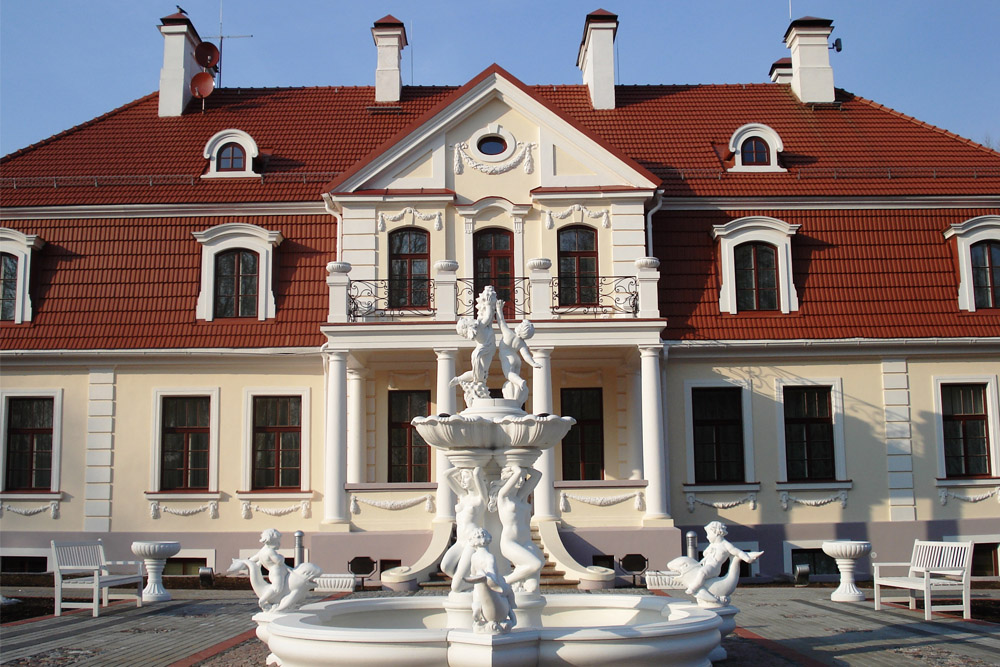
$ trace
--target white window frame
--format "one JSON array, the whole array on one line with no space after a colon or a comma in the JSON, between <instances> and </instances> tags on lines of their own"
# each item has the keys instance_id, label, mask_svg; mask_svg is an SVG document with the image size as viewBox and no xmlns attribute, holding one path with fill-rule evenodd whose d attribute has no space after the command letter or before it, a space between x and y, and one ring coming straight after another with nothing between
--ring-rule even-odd
<instances>
[{"instance_id":1,"label":"white window frame","mask_svg":"<svg viewBox=\"0 0 1000 667\"><path fill-rule=\"evenodd\" d=\"M976 311L971 258L971 246L979 242L990 240L1000 242L1000 216L994 215L986 215L973 218L961 223L952 224L944 233L944 238L949 239L955 236L957 243L957 254L960 282L958 292L958 301L959 309L971 312Z\"/></svg>"},{"instance_id":2,"label":"white window frame","mask_svg":"<svg viewBox=\"0 0 1000 667\"><path fill-rule=\"evenodd\" d=\"M220 420L220 386L211 387L157 388L153 390L153 409L149 490L146 495L152 499L185 499L189 500L204 499L218 499L219 495ZM196 492L172 490L163 491L160 486L162 455L162 404L164 398L179 397L204 397L208 396L210 401L209 428L209 460L208 491Z\"/></svg>"},{"instance_id":3,"label":"white window frame","mask_svg":"<svg viewBox=\"0 0 1000 667\"><path fill-rule=\"evenodd\" d=\"M63 416L63 389L27 388L25 389L7 389L0 391L0 453L0 494L4 500L59 500L63 497L60 490L61 476L62 436ZM53 405L52 453L50 487L48 492L30 491L6 491L7 437L9 402L11 398L52 398Z\"/></svg>"},{"instance_id":4,"label":"white window frame","mask_svg":"<svg viewBox=\"0 0 1000 667\"><path fill-rule=\"evenodd\" d=\"M843 391L843 379L839 378L775 378L776 427L778 450L778 490L803 490L846 489L851 487L846 472L846 450L844 432L844 423L845 417ZM783 392L784 387L825 386L831 388L831 402L836 481L788 481L785 433L785 416Z\"/></svg>"},{"instance_id":5,"label":"white window frame","mask_svg":"<svg viewBox=\"0 0 1000 667\"><path fill-rule=\"evenodd\" d=\"M783 572L790 575L794 574L792 563L792 553L793 549L822 550L823 543L831 540L786 540L782 542L783 562ZM832 581L839 581L840 574L821 575L811 574L810 577L813 581L821 582Z\"/></svg>"},{"instance_id":6,"label":"white window frame","mask_svg":"<svg viewBox=\"0 0 1000 667\"><path fill-rule=\"evenodd\" d=\"M787 170L778 165L778 155L783 149L783 143L777 132L768 126L758 123L748 123L737 129L730 138L729 149L735 158L735 165L727 170L731 172L772 173L786 172ZM765 165L743 165L741 149L744 142L753 137L759 137L768 145L769 163Z\"/></svg>"},{"instance_id":7,"label":"white window frame","mask_svg":"<svg viewBox=\"0 0 1000 667\"><path fill-rule=\"evenodd\" d=\"M726 378L713 380L686 380L684 384L686 459L686 472L687 484L692 486L692 490L706 491L710 489L726 490L743 490L744 485L753 485L755 491L759 487L756 482L754 459L752 412L752 381L748 379ZM741 389L741 400L743 431L744 476L743 485L736 483L696 483L694 450L693 417L693 388L734 388Z\"/></svg>"},{"instance_id":8,"label":"white window frame","mask_svg":"<svg viewBox=\"0 0 1000 667\"><path fill-rule=\"evenodd\" d=\"M238 498L249 499L288 498L301 499L312 498L311 487L311 389L307 387L249 387L244 389L244 420L242 450L241 490L237 494ZM301 402L300 424L300 486L298 490L278 490L252 491L253 457L253 399L259 396L298 396Z\"/></svg>"},{"instance_id":9,"label":"white window frame","mask_svg":"<svg viewBox=\"0 0 1000 667\"><path fill-rule=\"evenodd\" d=\"M196 308L196 319L213 322L214 311L215 259L218 254L229 250L244 249L258 253L258 289L257 320L262 321L275 318L276 313L275 300L273 290L274 250L284 239L280 231L270 231L256 225L245 223L225 223L192 234L202 246L201 271L201 286ZM241 318L226 318L236 320Z\"/></svg>"},{"instance_id":10,"label":"white window frame","mask_svg":"<svg viewBox=\"0 0 1000 667\"><path fill-rule=\"evenodd\" d=\"M259 150L257 144L249 134L241 130L231 128L219 132L212 136L206 144L203 153L203 157L209 160L209 170L201 178L242 178L259 176L253 169L253 160L259 156ZM242 147L245 153L244 169L239 171L221 171L217 170L218 156L221 148L230 143L234 143Z\"/></svg>"},{"instance_id":11,"label":"white window frame","mask_svg":"<svg viewBox=\"0 0 1000 667\"><path fill-rule=\"evenodd\" d=\"M719 307L721 312L738 313L736 293L735 264L735 248L743 243L754 242L767 243L776 247L779 297L779 309L783 313L798 311L799 307L796 289L793 282L791 240L801 226L789 224L774 218L759 216L753 216L736 219L726 224L713 226L712 237L720 241L721 274L722 280L719 296Z\"/></svg>"},{"instance_id":12,"label":"white window frame","mask_svg":"<svg viewBox=\"0 0 1000 667\"><path fill-rule=\"evenodd\" d=\"M938 466L938 479L935 485L939 487L957 486L996 486L998 481L994 478L1000 477L1000 402L998 402L998 376L994 374L974 375L932 376L933 390L936 446ZM947 478L945 466L942 391L943 386L955 384L985 384L986 404L990 462L990 478Z\"/></svg>"},{"instance_id":13,"label":"white window frame","mask_svg":"<svg viewBox=\"0 0 1000 667\"><path fill-rule=\"evenodd\" d=\"M491 163L496 163L505 161L513 155L517 147L517 142L513 134L500 125L495 123L491 123L486 127L475 132L469 140L469 146L470 150L478 160ZM506 149L502 152L496 155L488 155L480 151L478 147L479 141L484 137L494 135L499 136L503 138L506 144Z\"/></svg>"},{"instance_id":14,"label":"white window frame","mask_svg":"<svg viewBox=\"0 0 1000 667\"><path fill-rule=\"evenodd\" d=\"M31 273L31 267L32 251L41 249L46 242L37 235L26 235L16 230L0 227L0 252L10 254L17 259L16 290L15 312L13 322L18 325L32 320L32 308L30 299L29 284Z\"/></svg>"}]
</instances>

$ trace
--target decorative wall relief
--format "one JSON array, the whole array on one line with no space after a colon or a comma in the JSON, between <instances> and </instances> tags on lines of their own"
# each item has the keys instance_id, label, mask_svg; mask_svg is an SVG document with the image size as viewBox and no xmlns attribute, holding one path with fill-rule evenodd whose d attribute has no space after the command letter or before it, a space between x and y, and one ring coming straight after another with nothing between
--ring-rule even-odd
<instances>
[{"instance_id":1,"label":"decorative wall relief","mask_svg":"<svg viewBox=\"0 0 1000 667\"><path fill-rule=\"evenodd\" d=\"M350 501L350 510L352 514L360 514L360 509L359 502L383 510L397 511L410 508L423 503L425 504L425 510L429 513L434 513L436 510L433 493L405 500L388 501L372 500L352 494Z\"/></svg>"},{"instance_id":2,"label":"decorative wall relief","mask_svg":"<svg viewBox=\"0 0 1000 667\"><path fill-rule=\"evenodd\" d=\"M422 221L435 221L434 227L437 232L443 230L443 221L441 212L426 214L422 213L418 210L411 207L407 207L397 214L389 216L384 213L379 213L377 227L379 232L386 232L386 222L397 222L403 219L407 215L412 215L414 220L418 219Z\"/></svg>"},{"instance_id":3,"label":"decorative wall relief","mask_svg":"<svg viewBox=\"0 0 1000 667\"><path fill-rule=\"evenodd\" d=\"M989 499L991 497L996 496L998 504L1000 501L1000 487L996 487L990 491L971 496L959 495L948 489L939 489L939 499L942 506L946 505L950 497L960 501L970 503L974 503Z\"/></svg>"},{"instance_id":4,"label":"decorative wall relief","mask_svg":"<svg viewBox=\"0 0 1000 667\"><path fill-rule=\"evenodd\" d=\"M463 173L464 169L463 163L468 166L488 175L493 175L505 173L515 168L523 162L525 174L533 174L533 164L532 149L537 148L537 144L532 142L517 142L517 150L507 161L500 163L486 163L478 161L468 154L469 146L468 142L460 142L452 145L455 153L454 166L454 173L458 175Z\"/></svg>"},{"instance_id":5,"label":"decorative wall relief","mask_svg":"<svg viewBox=\"0 0 1000 667\"><path fill-rule=\"evenodd\" d=\"M54 500L46 504L33 508L22 508L13 506L9 504L0 504L0 516L2 516L4 511L8 511L23 516L33 516L39 514L48 510L52 519L59 519L59 511L60 501Z\"/></svg>"},{"instance_id":6,"label":"decorative wall relief","mask_svg":"<svg viewBox=\"0 0 1000 667\"><path fill-rule=\"evenodd\" d=\"M152 519L157 519L161 518L161 513L166 513L185 517L192 516L207 510L211 519L219 519L219 510L217 501L211 501L199 507L187 509L178 509L161 505L160 501L150 501L150 515Z\"/></svg>"},{"instance_id":7,"label":"decorative wall relief","mask_svg":"<svg viewBox=\"0 0 1000 667\"><path fill-rule=\"evenodd\" d=\"M846 490L843 490L827 498L817 499L803 499L792 496L786 492L780 492L779 497L783 510L788 510L789 504L794 503L812 507L817 507L826 505L839 500L842 508L846 508L848 495Z\"/></svg>"},{"instance_id":8,"label":"decorative wall relief","mask_svg":"<svg viewBox=\"0 0 1000 667\"><path fill-rule=\"evenodd\" d=\"M635 492L613 496L583 496L565 492L561 492L560 497L560 511L567 512L571 510L569 501L570 499L594 506L606 507L625 502L634 498L635 500L634 506L637 511L645 511L644 493L640 492Z\"/></svg>"},{"instance_id":9,"label":"decorative wall relief","mask_svg":"<svg viewBox=\"0 0 1000 667\"><path fill-rule=\"evenodd\" d=\"M591 219L599 219L602 226L606 229L611 227L610 215L608 211L593 211L584 205L579 204L575 204L561 212L557 213L550 211L546 211L546 229L554 229L554 219L564 220L570 215L575 212L581 212Z\"/></svg>"},{"instance_id":10,"label":"decorative wall relief","mask_svg":"<svg viewBox=\"0 0 1000 667\"><path fill-rule=\"evenodd\" d=\"M730 509L738 506L742 504L749 504L750 510L756 510L757 506L757 498L755 493L750 493L743 497L732 501L719 501L711 502L705 501L699 498L693 493L688 493L686 496L686 502L689 513L693 513L695 509L695 505L699 504L717 509Z\"/></svg>"},{"instance_id":11,"label":"decorative wall relief","mask_svg":"<svg viewBox=\"0 0 1000 667\"><path fill-rule=\"evenodd\" d=\"M284 516L292 513L296 511L301 511L302 518L311 518L311 503L307 499L284 508L268 508L254 504L250 501L244 500L241 505L241 516L245 519L251 519L254 511L262 513L272 517L277 516Z\"/></svg>"}]
</instances>

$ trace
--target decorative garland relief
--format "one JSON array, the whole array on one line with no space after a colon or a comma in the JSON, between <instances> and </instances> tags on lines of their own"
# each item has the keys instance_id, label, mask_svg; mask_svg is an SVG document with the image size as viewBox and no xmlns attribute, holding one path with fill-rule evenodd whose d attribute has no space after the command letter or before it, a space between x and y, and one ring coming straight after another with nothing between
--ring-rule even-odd
<instances>
[{"instance_id":1,"label":"decorative garland relief","mask_svg":"<svg viewBox=\"0 0 1000 667\"><path fill-rule=\"evenodd\" d=\"M939 490L939 499L942 506L946 505L950 497L960 501L970 503L980 502L996 495L998 503L1000 503L1000 487L997 487L987 492L972 496L966 496L957 494L948 489L943 488Z\"/></svg>"},{"instance_id":2,"label":"decorative garland relief","mask_svg":"<svg viewBox=\"0 0 1000 667\"><path fill-rule=\"evenodd\" d=\"M210 501L204 505L199 507L187 509L178 509L161 505L160 501L150 501L150 515L153 520L161 518L161 513L166 513L185 517L192 516L201 512L208 511L210 519L219 519L219 506L217 501Z\"/></svg>"},{"instance_id":3,"label":"decorative garland relief","mask_svg":"<svg viewBox=\"0 0 1000 667\"><path fill-rule=\"evenodd\" d=\"M355 515L360 513L360 503L383 510L397 511L410 508L423 503L425 504L425 510L429 513L436 512L433 493L409 499L392 501L388 500L383 501L367 499L352 493L350 503L350 512Z\"/></svg>"},{"instance_id":4,"label":"decorative garland relief","mask_svg":"<svg viewBox=\"0 0 1000 667\"><path fill-rule=\"evenodd\" d=\"M251 519L254 511L262 513L271 516L284 516L292 513L296 511L301 511L302 518L311 518L311 503L307 499L284 508L268 508L255 504L247 500L243 500L241 506L241 515L243 519Z\"/></svg>"},{"instance_id":5,"label":"decorative garland relief","mask_svg":"<svg viewBox=\"0 0 1000 667\"><path fill-rule=\"evenodd\" d=\"M699 504L717 509L730 509L738 506L742 504L748 503L751 510L756 510L757 506L757 497L755 493L750 493L743 497L732 501L720 501L710 502L700 499L693 492L686 494L687 509L689 513L693 513L695 509L695 505Z\"/></svg>"},{"instance_id":6,"label":"decorative garland relief","mask_svg":"<svg viewBox=\"0 0 1000 667\"><path fill-rule=\"evenodd\" d=\"M641 511L645 510L644 494L641 492L635 492L613 496L583 496L565 492L560 492L560 511L567 512L571 510L569 501L570 499L594 506L606 507L625 502L631 499L635 499L635 509Z\"/></svg>"},{"instance_id":7,"label":"decorative garland relief","mask_svg":"<svg viewBox=\"0 0 1000 667\"><path fill-rule=\"evenodd\" d=\"M23 516L33 516L48 510L52 519L59 519L60 501L54 500L46 504L33 508L22 508L13 506L9 504L0 505L0 517L5 510Z\"/></svg>"},{"instance_id":8,"label":"decorative garland relief","mask_svg":"<svg viewBox=\"0 0 1000 667\"><path fill-rule=\"evenodd\" d=\"M467 153L469 146L467 142L460 142L453 145L455 154L454 165L454 173L459 176L464 170L463 163L487 175L493 175L505 173L515 168L523 162L525 174L533 174L533 164L532 149L537 147L536 143L517 142L517 151L506 162L493 164L480 162L472 157Z\"/></svg>"},{"instance_id":9,"label":"decorative garland relief","mask_svg":"<svg viewBox=\"0 0 1000 667\"><path fill-rule=\"evenodd\" d=\"M839 500L842 508L846 508L848 495L846 490L843 490L827 498L815 499L803 499L792 496L786 492L780 492L779 497L783 510L787 511L790 503L795 503L811 507L817 507L826 505Z\"/></svg>"},{"instance_id":10,"label":"decorative garland relief","mask_svg":"<svg viewBox=\"0 0 1000 667\"><path fill-rule=\"evenodd\" d=\"M406 207L400 213L390 216L383 213L379 213L378 220L378 232L386 232L386 222L397 222L401 220L408 214L413 214L414 220L418 219L424 221L436 220L434 227L437 232L443 230L443 222L441 212L426 214L422 213L418 210L411 207Z\"/></svg>"},{"instance_id":11,"label":"decorative garland relief","mask_svg":"<svg viewBox=\"0 0 1000 667\"><path fill-rule=\"evenodd\" d=\"M610 215L608 211L593 211L584 205L580 204L575 204L557 214L551 211L546 211L546 229L554 229L554 219L564 220L575 212L581 212L591 219L600 219L602 226L606 229L611 227Z\"/></svg>"}]
</instances>

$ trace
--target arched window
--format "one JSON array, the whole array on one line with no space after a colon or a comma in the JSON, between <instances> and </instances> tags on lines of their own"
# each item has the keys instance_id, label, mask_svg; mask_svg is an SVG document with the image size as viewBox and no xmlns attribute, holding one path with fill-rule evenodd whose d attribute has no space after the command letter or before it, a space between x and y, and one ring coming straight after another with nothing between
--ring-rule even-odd
<instances>
[{"instance_id":1,"label":"arched window","mask_svg":"<svg viewBox=\"0 0 1000 667\"><path fill-rule=\"evenodd\" d=\"M388 238L389 242L389 308L419 308L428 307L430 300L429 263L429 233L421 229L401 229L391 233Z\"/></svg>"},{"instance_id":2,"label":"arched window","mask_svg":"<svg viewBox=\"0 0 1000 667\"><path fill-rule=\"evenodd\" d=\"M596 232L593 228L582 226L563 228L558 232L558 297L560 306L595 305L599 302L598 277L598 258L596 240Z\"/></svg>"},{"instance_id":3,"label":"arched window","mask_svg":"<svg viewBox=\"0 0 1000 667\"><path fill-rule=\"evenodd\" d=\"M245 160L245 151L238 143L231 142L226 144L220 149L217 160L217 171L244 171L246 167Z\"/></svg>"},{"instance_id":4,"label":"arched window","mask_svg":"<svg viewBox=\"0 0 1000 667\"><path fill-rule=\"evenodd\" d=\"M13 321L15 317L17 301L18 273L18 258L11 253L1 253L0 258L0 274L2 274L2 302L0 302L0 320L7 321Z\"/></svg>"},{"instance_id":5,"label":"arched window","mask_svg":"<svg viewBox=\"0 0 1000 667\"><path fill-rule=\"evenodd\" d=\"M502 229L491 228L476 232L473 237L474 251L474 294L479 295L485 286L491 285L495 288L498 298L504 301L504 317L513 319L514 315L514 275L513 233Z\"/></svg>"},{"instance_id":6,"label":"arched window","mask_svg":"<svg viewBox=\"0 0 1000 667\"><path fill-rule=\"evenodd\" d=\"M742 164L745 166L769 165L770 161L769 152L767 144L762 138L755 136L744 141L741 148Z\"/></svg>"},{"instance_id":7,"label":"arched window","mask_svg":"<svg viewBox=\"0 0 1000 667\"><path fill-rule=\"evenodd\" d=\"M1000 241L982 241L971 246L971 257L972 279L975 303L976 308L1000 308ZM6 298L6 281L5 283L5 300Z\"/></svg>"},{"instance_id":8,"label":"arched window","mask_svg":"<svg viewBox=\"0 0 1000 667\"><path fill-rule=\"evenodd\" d=\"M779 310L778 275L776 248L770 244L754 242L738 245L734 250L735 268L736 300L738 311L761 310Z\"/></svg>"},{"instance_id":9,"label":"arched window","mask_svg":"<svg viewBox=\"0 0 1000 667\"><path fill-rule=\"evenodd\" d=\"M257 317L258 293L258 254L247 249L234 249L217 254L215 260L215 283L214 316L218 318L226 318Z\"/></svg>"}]
</instances>

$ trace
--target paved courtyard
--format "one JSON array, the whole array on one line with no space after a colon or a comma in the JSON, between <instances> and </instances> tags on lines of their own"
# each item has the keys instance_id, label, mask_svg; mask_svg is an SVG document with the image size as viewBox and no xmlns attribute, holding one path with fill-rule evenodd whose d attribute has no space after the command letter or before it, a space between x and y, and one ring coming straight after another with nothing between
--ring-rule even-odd
<instances>
[{"instance_id":1,"label":"paved courtyard","mask_svg":"<svg viewBox=\"0 0 1000 667\"><path fill-rule=\"evenodd\" d=\"M968 622L953 614L936 614L933 622L924 622L922 613L898 607L875 613L870 589L865 603L834 603L829 600L830 588L775 588L750 586L737 590L735 602L740 609L736 632L723 643L730 656L722 665L892 665L977 667L1000 664L1000 625L981 621ZM0 664L15 666L181 666L231 667L263 663L267 652L253 636L256 601L249 591L190 591L172 591L176 600L136 607L130 602L116 603L95 618L85 611L0 626ZM3 587L2 594L8 597L52 595L50 589L22 589ZM976 590L973 597L1000 597L1000 590ZM615 592L650 593L644 590Z\"/></svg>"}]
</instances>

